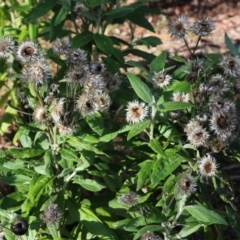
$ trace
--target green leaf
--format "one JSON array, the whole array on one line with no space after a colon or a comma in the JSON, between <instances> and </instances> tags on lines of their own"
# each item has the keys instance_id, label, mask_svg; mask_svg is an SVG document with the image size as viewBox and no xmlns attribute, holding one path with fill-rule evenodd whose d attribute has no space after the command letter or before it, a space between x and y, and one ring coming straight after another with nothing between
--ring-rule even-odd
<instances>
[{"instance_id":1,"label":"green leaf","mask_svg":"<svg viewBox=\"0 0 240 240\"><path fill-rule=\"evenodd\" d=\"M104 35L96 34L94 36L94 40L96 44L97 47L103 52L109 55L112 55L114 50L113 43L110 37Z\"/></svg>"},{"instance_id":2,"label":"green leaf","mask_svg":"<svg viewBox=\"0 0 240 240\"><path fill-rule=\"evenodd\" d=\"M127 19L133 23L146 29L152 32L156 32L155 31L153 27L149 22L141 13L135 12L134 13L128 14L126 17Z\"/></svg>"},{"instance_id":3,"label":"green leaf","mask_svg":"<svg viewBox=\"0 0 240 240\"><path fill-rule=\"evenodd\" d=\"M67 15L69 12L69 10L67 10L63 7L62 7L57 16L54 22L54 26L58 25L60 23L65 20Z\"/></svg>"},{"instance_id":4,"label":"green leaf","mask_svg":"<svg viewBox=\"0 0 240 240\"><path fill-rule=\"evenodd\" d=\"M114 133L110 133L103 136L99 138L99 141L102 142L108 142L115 138L116 136L117 138L118 132L112 132Z\"/></svg>"},{"instance_id":5,"label":"green leaf","mask_svg":"<svg viewBox=\"0 0 240 240\"><path fill-rule=\"evenodd\" d=\"M190 90L190 85L187 81L183 81L173 80L170 86L167 87L166 90L169 91L171 90L175 92L189 92Z\"/></svg>"},{"instance_id":6,"label":"green leaf","mask_svg":"<svg viewBox=\"0 0 240 240\"><path fill-rule=\"evenodd\" d=\"M167 57L167 52L163 51L160 55L153 60L150 65L150 70L152 74L154 72L157 73L163 69L165 65Z\"/></svg>"},{"instance_id":7,"label":"green leaf","mask_svg":"<svg viewBox=\"0 0 240 240\"><path fill-rule=\"evenodd\" d=\"M149 73L149 71L137 61L131 60L130 60L126 62L126 64L131 66L136 67L147 73Z\"/></svg>"},{"instance_id":8,"label":"green leaf","mask_svg":"<svg viewBox=\"0 0 240 240\"><path fill-rule=\"evenodd\" d=\"M232 211L229 207L226 206L226 210L227 216L231 226L236 233L237 233L238 237L239 239L240 237L240 215L239 217L238 212L236 212Z\"/></svg>"},{"instance_id":9,"label":"green leaf","mask_svg":"<svg viewBox=\"0 0 240 240\"><path fill-rule=\"evenodd\" d=\"M150 120L145 120L147 121L144 121L137 123L133 125L132 124L129 132L127 136L127 140L131 140L130 139L143 131L147 128L148 128L150 124Z\"/></svg>"},{"instance_id":10,"label":"green leaf","mask_svg":"<svg viewBox=\"0 0 240 240\"><path fill-rule=\"evenodd\" d=\"M86 0L82 0L81 2L85 4L87 7L92 8L93 8L102 4L105 4L110 2L110 0L90 0L92 1Z\"/></svg>"},{"instance_id":11,"label":"green leaf","mask_svg":"<svg viewBox=\"0 0 240 240\"><path fill-rule=\"evenodd\" d=\"M81 33L76 35L76 36L71 39L72 48L80 48L92 41L94 36L92 32L89 32L88 31Z\"/></svg>"},{"instance_id":12,"label":"green leaf","mask_svg":"<svg viewBox=\"0 0 240 240\"><path fill-rule=\"evenodd\" d=\"M4 107L2 106L6 104L9 97L11 93L11 89L10 91L5 92L7 93L2 94L0 101L0 107Z\"/></svg>"},{"instance_id":13,"label":"green leaf","mask_svg":"<svg viewBox=\"0 0 240 240\"><path fill-rule=\"evenodd\" d=\"M187 62L187 60L182 57L178 56L174 56L173 58L172 56L172 60L179 62L181 62L186 64Z\"/></svg>"},{"instance_id":14,"label":"green leaf","mask_svg":"<svg viewBox=\"0 0 240 240\"><path fill-rule=\"evenodd\" d=\"M188 236L195 232L201 227L202 227L202 224L198 224L194 226L189 226L187 225L182 228L178 235L179 237L183 238Z\"/></svg>"},{"instance_id":15,"label":"green leaf","mask_svg":"<svg viewBox=\"0 0 240 240\"><path fill-rule=\"evenodd\" d=\"M165 102L163 103L159 106L161 111L170 111L184 109L189 108L194 106L193 104L186 102Z\"/></svg>"},{"instance_id":16,"label":"green leaf","mask_svg":"<svg viewBox=\"0 0 240 240\"><path fill-rule=\"evenodd\" d=\"M58 1L56 0L50 0L52 1L46 0L44 0L39 3L27 14L23 20L24 23L27 23L35 21L42 16L43 16L49 12Z\"/></svg>"},{"instance_id":17,"label":"green leaf","mask_svg":"<svg viewBox=\"0 0 240 240\"><path fill-rule=\"evenodd\" d=\"M185 206L184 209L185 210L193 217L199 221L204 223L208 225L213 224L217 224L228 225L228 224L222 216L213 211L208 209L203 206L199 205L193 205L191 206Z\"/></svg>"},{"instance_id":18,"label":"green leaf","mask_svg":"<svg viewBox=\"0 0 240 240\"><path fill-rule=\"evenodd\" d=\"M131 85L138 96L140 98L145 102L147 103L151 103L152 101L152 95L150 90L146 84L140 79L135 75L131 73L127 73L127 76L130 81Z\"/></svg>"},{"instance_id":19,"label":"green leaf","mask_svg":"<svg viewBox=\"0 0 240 240\"><path fill-rule=\"evenodd\" d=\"M153 163L153 161L149 160L144 161L141 165L141 168L139 172L137 174L137 191L141 188L143 187L146 182L146 181L149 177L150 176Z\"/></svg>"},{"instance_id":20,"label":"green leaf","mask_svg":"<svg viewBox=\"0 0 240 240\"><path fill-rule=\"evenodd\" d=\"M104 185L103 184L91 179L83 179L78 176L76 176L73 178L73 182L78 184L80 185L87 190L94 192L96 192L100 191L105 188L107 187Z\"/></svg>"},{"instance_id":21,"label":"green leaf","mask_svg":"<svg viewBox=\"0 0 240 240\"><path fill-rule=\"evenodd\" d=\"M78 161L79 159L75 152L72 150L68 148L62 148L60 151L62 158L63 158L69 161Z\"/></svg>"},{"instance_id":22,"label":"green leaf","mask_svg":"<svg viewBox=\"0 0 240 240\"><path fill-rule=\"evenodd\" d=\"M168 176L181 164L182 160L182 158L175 154L171 156L169 155L168 154L167 158L161 158L155 161L155 162L153 165L153 167L151 177L151 183L154 184L158 183L162 180L166 178Z\"/></svg>"},{"instance_id":23,"label":"green leaf","mask_svg":"<svg viewBox=\"0 0 240 240\"><path fill-rule=\"evenodd\" d=\"M151 139L150 143L149 144L149 148L150 146L152 150L157 153L161 155L162 156L166 156L162 147L157 139Z\"/></svg>"},{"instance_id":24,"label":"green leaf","mask_svg":"<svg viewBox=\"0 0 240 240\"><path fill-rule=\"evenodd\" d=\"M34 177L30 183L29 187L28 198L33 205L38 202L38 200L41 196L45 188L50 184L53 179L43 175L38 175Z\"/></svg>"},{"instance_id":25,"label":"green leaf","mask_svg":"<svg viewBox=\"0 0 240 240\"><path fill-rule=\"evenodd\" d=\"M134 42L135 45L145 45L149 48L150 46L155 47L163 43L161 41L158 37L152 36L148 36L150 37L145 37L141 38Z\"/></svg>"},{"instance_id":26,"label":"green leaf","mask_svg":"<svg viewBox=\"0 0 240 240\"><path fill-rule=\"evenodd\" d=\"M237 56L238 54L238 50L236 46L235 48L235 46L230 39L227 34L226 32L224 38L225 36L225 42L229 50L233 56Z\"/></svg>"},{"instance_id":27,"label":"green leaf","mask_svg":"<svg viewBox=\"0 0 240 240\"><path fill-rule=\"evenodd\" d=\"M44 157L44 171L46 175L50 176L52 175L53 159L52 154L50 150L49 150L45 152Z\"/></svg>"},{"instance_id":28,"label":"green leaf","mask_svg":"<svg viewBox=\"0 0 240 240\"><path fill-rule=\"evenodd\" d=\"M143 4L134 4L136 5L127 6L119 8L109 10L103 15L107 16L107 17L112 19L125 17L128 14L132 12L141 6Z\"/></svg>"},{"instance_id":29,"label":"green leaf","mask_svg":"<svg viewBox=\"0 0 240 240\"><path fill-rule=\"evenodd\" d=\"M159 231L161 232L163 231L163 227L159 225L148 225L150 226L146 226L142 228L139 230L138 231L134 236L133 240L139 239L142 235L148 231L153 232Z\"/></svg>"},{"instance_id":30,"label":"green leaf","mask_svg":"<svg viewBox=\"0 0 240 240\"><path fill-rule=\"evenodd\" d=\"M103 120L101 114L98 112L92 115L86 116L86 118L85 118L87 122L93 131L97 133L100 137L103 133L104 129Z\"/></svg>"},{"instance_id":31,"label":"green leaf","mask_svg":"<svg viewBox=\"0 0 240 240\"><path fill-rule=\"evenodd\" d=\"M93 152L97 154L102 154L107 155L101 151L94 146L90 144L84 142L76 137L72 136L70 136L68 141L67 141L69 145L75 148L80 151L84 150L83 149L88 151Z\"/></svg>"},{"instance_id":32,"label":"green leaf","mask_svg":"<svg viewBox=\"0 0 240 240\"><path fill-rule=\"evenodd\" d=\"M152 54L146 52L138 49L128 48L126 48L126 49L122 51L125 56L129 54L132 54L140 57L144 59L148 62L154 61L153 60L156 56Z\"/></svg>"},{"instance_id":33,"label":"green leaf","mask_svg":"<svg viewBox=\"0 0 240 240\"><path fill-rule=\"evenodd\" d=\"M15 148L14 148L6 150L1 154L4 154L6 156L10 156L14 158L25 159L31 158L40 157L45 153L45 150L43 149L24 148L19 149Z\"/></svg>"}]
</instances>

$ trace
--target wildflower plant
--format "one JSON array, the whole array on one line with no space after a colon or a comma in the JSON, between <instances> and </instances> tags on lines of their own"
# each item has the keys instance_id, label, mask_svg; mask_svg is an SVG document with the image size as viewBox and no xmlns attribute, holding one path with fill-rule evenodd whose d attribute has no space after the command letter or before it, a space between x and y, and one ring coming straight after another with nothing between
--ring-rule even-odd
<instances>
[{"instance_id":1,"label":"wildflower plant","mask_svg":"<svg viewBox=\"0 0 240 240\"><path fill-rule=\"evenodd\" d=\"M149 30L153 30L149 22L140 14L146 7L143 3L132 4L131 7L120 6L118 1L41 1L24 18L29 21L37 21L43 7L48 10L52 9L53 19L45 22L40 36L50 41L48 49L44 49L38 41L26 40L16 43L12 37L3 37L0 41L0 57L6 62L11 56L17 64L14 86L14 98L18 104L9 103L9 107L16 111L15 117L16 131L12 140L15 146L0 152L0 189L1 193L0 206L0 234L10 240L21 238L26 239L143 239L186 239L219 235L219 239L237 239L240 235L238 226L240 222L237 212L239 206L234 197L236 182L231 180L228 165L238 162L239 119L238 115L239 99L239 49L233 45L226 33L225 38L230 54L206 54L201 58L196 56L202 38L208 37L214 29L214 24L209 18L197 20L189 27L186 18L182 16L170 23L169 34L173 37L184 41L189 52L189 60L177 55L172 57L178 67L170 65L168 53L164 51L157 56L146 54L133 48L147 40L149 46L155 46L161 42L154 37L140 39L130 43L103 34L108 24L124 20L144 26ZM140 61L125 61L124 57L129 53L136 53L147 61L147 67L142 65ZM73 30L74 34L65 34L67 30L62 28L64 21L74 15ZM190 32L198 37L193 47L188 44L187 38L191 37ZM140 74L132 73L133 66L139 70ZM120 43L128 46L123 51L120 47ZM229 230L235 235L227 238ZM52 30L54 25L60 32ZM51 29L50 36L46 29Z\"/></svg>"}]
</instances>

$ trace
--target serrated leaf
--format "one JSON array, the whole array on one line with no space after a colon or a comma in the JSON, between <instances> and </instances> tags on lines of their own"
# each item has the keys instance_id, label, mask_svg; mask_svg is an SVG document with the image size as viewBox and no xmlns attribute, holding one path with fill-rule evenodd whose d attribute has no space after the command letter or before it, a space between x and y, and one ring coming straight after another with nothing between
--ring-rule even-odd
<instances>
[{"instance_id":1,"label":"serrated leaf","mask_svg":"<svg viewBox=\"0 0 240 240\"><path fill-rule=\"evenodd\" d=\"M93 36L94 36L92 32L86 32L88 31L81 33L76 35L76 36L71 39L72 48L80 48L87 44L93 40Z\"/></svg>"},{"instance_id":2,"label":"serrated leaf","mask_svg":"<svg viewBox=\"0 0 240 240\"><path fill-rule=\"evenodd\" d=\"M135 124L130 127L130 130L127 136L127 140L129 140L133 137L145 130L147 128L148 128L150 124L150 120L145 120L147 121L143 121Z\"/></svg>"},{"instance_id":3,"label":"serrated leaf","mask_svg":"<svg viewBox=\"0 0 240 240\"><path fill-rule=\"evenodd\" d=\"M84 188L89 191L96 192L98 192L104 189L105 187L106 189L106 186L94 180L90 179L83 179L79 177L78 178L77 176L73 178L73 182L78 184L82 186Z\"/></svg>"},{"instance_id":4,"label":"serrated leaf","mask_svg":"<svg viewBox=\"0 0 240 240\"><path fill-rule=\"evenodd\" d=\"M179 110L188 108L193 107L194 107L194 105L190 103L186 102L165 102L160 105L159 106L160 110L163 111L168 111Z\"/></svg>"},{"instance_id":5,"label":"serrated leaf","mask_svg":"<svg viewBox=\"0 0 240 240\"><path fill-rule=\"evenodd\" d=\"M162 180L166 178L168 176L181 164L182 160L182 158L177 155L173 155L171 158L170 155L166 158L161 158L155 161L154 165L153 166L151 177L151 183L154 184L158 183Z\"/></svg>"},{"instance_id":6,"label":"serrated leaf","mask_svg":"<svg viewBox=\"0 0 240 240\"><path fill-rule=\"evenodd\" d=\"M97 112L97 113L93 114L95 115L86 116L86 118L85 118L87 122L93 131L97 133L100 137L103 133L104 129L103 120L101 114Z\"/></svg>"},{"instance_id":7,"label":"serrated leaf","mask_svg":"<svg viewBox=\"0 0 240 240\"><path fill-rule=\"evenodd\" d=\"M204 223L208 225L213 224L217 224L228 225L228 224L224 218L220 215L213 211L208 209L203 206L199 205L194 205L190 206L185 206L184 209L185 210L193 217L199 221Z\"/></svg>"},{"instance_id":8,"label":"serrated leaf","mask_svg":"<svg viewBox=\"0 0 240 240\"><path fill-rule=\"evenodd\" d=\"M166 156L162 147L157 139L151 139L150 143L149 144L149 148L150 146L152 150L157 153L161 155L162 156Z\"/></svg>"},{"instance_id":9,"label":"serrated leaf","mask_svg":"<svg viewBox=\"0 0 240 240\"><path fill-rule=\"evenodd\" d=\"M153 60L150 65L150 71L151 73L155 72L156 73L162 70L163 70L164 67L166 62L167 56L167 54L164 50L160 55Z\"/></svg>"},{"instance_id":10,"label":"serrated leaf","mask_svg":"<svg viewBox=\"0 0 240 240\"><path fill-rule=\"evenodd\" d=\"M140 79L135 75L131 73L127 73L127 76L131 84L131 85L138 96L140 98L145 102L148 103L152 102L152 95L150 90L146 84Z\"/></svg>"},{"instance_id":11,"label":"serrated leaf","mask_svg":"<svg viewBox=\"0 0 240 240\"><path fill-rule=\"evenodd\" d=\"M224 36L225 38L225 42L229 50L233 56L237 56L238 54L238 50L232 42L228 36L226 32Z\"/></svg>"},{"instance_id":12,"label":"serrated leaf","mask_svg":"<svg viewBox=\"0 0 240 240\"><path fill-rule=\"evenodd\" d=\"M139 172L137 174L137 191L144 186L144 185L146 181L149 177L150 176L153 163L153 161L149 160L144 161L141 165L141 168Z\"/></svg>"},{"instance_id":13,"label":"serrated leaf","mask_svg":"<svg viewBox=\"0 0 240 240\"><path fill-rule=\"evenodd\" d=\"M114 50L113 43L110 37L104 35L96 34L94 36L94 40L96 44L97 47L103 52L109 55L112 55Z\"/></svg>"}]
</instances>

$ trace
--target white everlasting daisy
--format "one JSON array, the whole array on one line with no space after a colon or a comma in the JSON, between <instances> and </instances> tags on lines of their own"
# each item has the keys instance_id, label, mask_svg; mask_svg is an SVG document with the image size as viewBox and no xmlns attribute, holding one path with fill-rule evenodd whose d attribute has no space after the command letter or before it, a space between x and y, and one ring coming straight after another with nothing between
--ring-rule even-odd
<instances>
[{"instance_id":1,"label":"white everlasting daisy","mask_svg":"<svg viewBox=\"0 0 240 240\"><path fill-rule=\"evenodd\" d=\"M182 38L187 34L188 30L187 22L185 17L183 16L181 16L179 17L175 20L170 23L169 29L168 33L172 36L171 37L178 39L180 39Z\"/></svg>"},{"instance_id":2,"label":"white everlasting daisy","mask_svg":"<svg viewBox=\"0 0 240 240\"><path fill-rule=\"evenodd\" d=\"M215 27L213 21L207 18L208 19L196 20L194 23L192 27L192 31L195 35L202 36L206 36L210 35L210 34L214 29Z\"/></svg>"},{"instance_id":3,"label":"white everlasting daisy","mask_svg":"<svg viewBox=\"0 0 240 240\"><path fill-rule=\"evenodd\" d=\"M172 78L170 75L166 74L167 73L163 70L157 73L154 73L154 75L152 79L155 87L162 88L167 87L165 86L169 85L170 81Z\"/></svg>"},{"instance_id":4,"label":"white everlasting daisy","mask_svg":"<svg viewBox=\"0 0 240 240\"><path fill-rule=\"evenodd\" d=\"M76 101L76 108L81 111L81 112L83 116L92 115L98 111L99 110L98 105L96 102L96 99L92 96L88 94L82 94Z\"/></svg>"},{"instance_id":5,"label":"white everlasting daisy","mask_svg":"<svg viewBox=\"0 0 240 240\"><path fill-rule=\"evenodd\" d=\"M188 141L193 145L196 147L198 147L202 146L207 145L208 140L210 135L209 134L205 129L200 126L199 126L195 128L190 129L192 130L187 132Z\"/></svg>"},{"instance_id":6,"label":"white everlasting daisy","mask_svg":"<svg viewBox=\"0 0 240 240\"><path fill-rule=\"evenodd\" d=\"M235 77L239 75L240 71L240 58L237 56L232 56L229 54L225 55L223 55L221 62L219 64L223 69L225 74L229 76L231 76Z\"/></svg>"},{"instance_id":7,"label":"white everlasting daisy","mask_svg":"<svg viewBox=\"0 0 240 240\"><path fill-rule=\"evenodd\" d=\"M136 100L128 103L126 111L127 111L126 118L127 122L134 124L144 120L144 119L148 114L148 109L145 105L145 103L140 103Z\"/></svg>"},{"instance_id":8,"label":"white everlasting daisy","mask_svg":"<svg viewBox=\"0 0 240 240\"><path fill-rule=\"evenodd\" d=\"M14 43L13 39L9 37L2 37L0 40L0 58L6 58L11 54L13 53L15 44Z\"/></svg>"},{"instance_id":9,"label":"white everlasting daisy","mask_svg":"<svg viewBox=\"0 0 240 240\"><path fill-rule=\"evenodd\" d=\"M218 169L218 164L216 163L216 159L209 154L207 154L207 155L201 158L199 162L198 169L199 167L199 171L201 175L201 176L206 177L211 177L215 175L216 173L217 167Z\"/></svg>"},{"instance_id":10,"label":"white everlasting daisy","mask_svg":"<svg viewBox=\"0 0 240 240\"><path fill-rule=\"evenodd\" d=\"M37 106L39 107L36 107L33 113L33 118L36 123L43 124L48 120L48 113L46 109L42 106Z\"/></svg>"},{"instance_id":11,"label":"white everlasting daisy","mask_svg":"<svg viewBox=\"0 0 240 240\"><path fill-rule=\"evenodd\" d=\"M17 60L24 64L30 62L34 61L39 60L40 56L40 51L37 44L36 44L32 41L24 41L19 45L17 49L16 56Z\"/></svg>"}]
</instances>

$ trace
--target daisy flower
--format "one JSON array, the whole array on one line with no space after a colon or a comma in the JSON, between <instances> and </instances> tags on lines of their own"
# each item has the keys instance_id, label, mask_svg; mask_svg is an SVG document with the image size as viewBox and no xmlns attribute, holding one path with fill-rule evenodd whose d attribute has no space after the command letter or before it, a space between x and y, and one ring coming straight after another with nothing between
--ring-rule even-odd
<instances>
[{"instance_id":1,"label":"daisy flower","mask_svg":"<svg viewBox=\"0 0 240 240\"><path fill-rule=\"evenodd\" d=\"M127 122L134 124L144 120L144 119L148 114L148 109L145 105L145 103L140 103L136 100L128 103L126 111L127 111L126 118Z\"/></svg>"},{"instance_id":2,"label":"daisy flower","mask_svg":"<svg viewBox=\"0 0 240 240\"><path fill-rule=\"evenodd\" d=\"M207 155L201 158L199 162L198 169L199 167L199 171L201 175L201 176L206 177L210 177L215 176L217 168L218 168L218 164L216 163L216 159L209 154L207 154Z\"/></svg>"},{"instance_id":3,"label":"daisy flower","mask_svg":"<svg viewBox=\"0 0 240 240\"><path fill-rule=\"evenodd\" d=\"M182 38L187 34L188 30L187 22L185 17L183 16L181 16L179 17L175 20L170 23L169 29L168 33L172 36L171 37L178 39L180 39Z\"/></svg>"}]
</instances>

